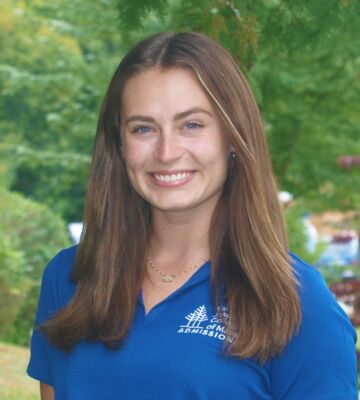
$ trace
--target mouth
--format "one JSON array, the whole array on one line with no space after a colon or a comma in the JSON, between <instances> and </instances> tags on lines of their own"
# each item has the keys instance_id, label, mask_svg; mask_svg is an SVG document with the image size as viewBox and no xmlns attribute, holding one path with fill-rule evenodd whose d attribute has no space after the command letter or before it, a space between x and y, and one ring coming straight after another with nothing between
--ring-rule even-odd
<instances>
[{"instance_id":1,"label":"mouth","mask_svg":"<svg viewBox=\"0 0 360 400\"><path fill-rule=\"evenodd\" d=\"M196 171L192 170L175 170L173 171L157 171L150 173L150 175L155 183L161 186L177 186L186 183L191 180Z\"/></svg>"}]
</instances>

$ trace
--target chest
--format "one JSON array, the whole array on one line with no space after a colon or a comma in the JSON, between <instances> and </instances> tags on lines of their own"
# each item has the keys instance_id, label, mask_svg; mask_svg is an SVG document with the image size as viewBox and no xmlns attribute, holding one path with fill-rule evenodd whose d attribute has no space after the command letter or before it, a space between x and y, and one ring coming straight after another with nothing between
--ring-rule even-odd
<instances>
[{"instance_id":1,"label":"chest","mask_svg":"<svg viewBox=\"0 0 360 400\"><path fill-rule=\"evenodd\" d=\"M127 339L122 347L116 350L111 350L99 343L81 342L70 355L58 354L54 356L54 372L57 384L57 400L96 399L170 399L174 400L197 399L209 400L216 399L270 400L270 383L266 369L249 360L240 360L226 356L222 352L225 336L224 328L210 300L210 294L199 289L198 291L182 292L182 296L178 297L174 294L165 301L158 303L147 314L140 298L133 325Z\"/></svg>"},{"instance_id":2,"label":"chest","mask_svg":"<svg viewBox=\"0 0 360 400\"><path fill-rule=\"evenodd\" d=\"M186 281L186 278L178 278L171 282L167 282L163 281L157 276L146 278L142 284L141 299L146 315L158 304L166 299L183 286Z\"/></svg>"}]
</instances>

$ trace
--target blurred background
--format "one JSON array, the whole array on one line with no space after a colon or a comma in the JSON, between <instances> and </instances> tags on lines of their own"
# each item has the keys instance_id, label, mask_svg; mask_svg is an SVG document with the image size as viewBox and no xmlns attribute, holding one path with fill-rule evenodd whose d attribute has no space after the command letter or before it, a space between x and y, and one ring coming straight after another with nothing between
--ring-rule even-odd
<instances>
[{"instance_id":1,"label":"blurred background","mask_svg":"<svg viewBox=\"0 0 360 400\"><path fill-rule=\"evenodd\" d=\"M359 244L360 218L360 2L353 0L298 1L294 0L90 0L0 0L0 9L0 350L0 399L37 399L37 383L25 376L29 342L43 268L58 250L77 241L80 233L88 171L99 110L108 83L120 59L134 43L148 35L160 31L198 31L213 37L230 51L251 84L264 118L271 154L288 225L290 248L320 271L355 325L360 324Z\"/></svg>"}]
</instances>

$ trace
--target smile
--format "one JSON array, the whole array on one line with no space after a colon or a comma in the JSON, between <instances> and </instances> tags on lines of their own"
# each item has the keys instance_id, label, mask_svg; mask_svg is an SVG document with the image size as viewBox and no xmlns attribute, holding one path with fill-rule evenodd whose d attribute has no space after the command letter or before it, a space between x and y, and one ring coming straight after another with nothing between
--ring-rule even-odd
<instances>
[{"instance_id":1,"label":"smile","mask_svg":"<svg viewBox=\"0 0 360 400\"><path fill-rule=\"evenodd\" d=\"M193 174L190 172L183 172L185 173L181 173L168 175L154 174L155 179L166 182L174 182L183 180Z\"/></svg>"},{"instance_id":2,"label":"smile","mask_svg":"<svg viewBox=\"0 0 360 400\"><path fill-rule=\"evenodd\" d=\"M150 174L153 179L153 182L160 186L177 186L186 183L190 180L191 180L195 172L196 171L180 171L182 172L175 171L171 173L166 171L166 173L164 172L155 172Z\"/></svg>"}]
</instances>

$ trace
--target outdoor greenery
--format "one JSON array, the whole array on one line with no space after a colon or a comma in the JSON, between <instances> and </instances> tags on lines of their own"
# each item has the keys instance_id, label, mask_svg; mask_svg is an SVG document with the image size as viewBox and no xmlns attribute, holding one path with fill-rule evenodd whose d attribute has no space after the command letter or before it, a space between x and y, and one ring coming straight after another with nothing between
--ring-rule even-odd
<instances>
[{"instance_id":1,"label":"outdoor greenery","mask_svg":"<svg viewBox=\"0 0 360 400\"><path fill-rule=\"evenodd\" d=\"M47 207L25 198L19 194L0 189L0 332L0 338L20 344L28 344L38 298L42 271L48 260L61 248L70 244L64 223L61 218Z\"/></svg>"},{"instance_id":2,"label":"outdoor greenery","mask_svg":"<svg viewBox=\"0 0 360 400\"><path fill-rule=\"evenodd\" d=\"M27 376L25 372L29 356L29 352L28 349L22 348L16 346L3 343L0 342L0 369L1 373L0 380L0 400L39 400L39 387L38 383Z\"/></svg>"},{"instance_id":3,"label":"outdoor greenery","mask_svg":"<svg viewBox=\"0 0 360 400\"><path fill-rule=\"evenodd\" d=\"M310 255L305 248L305 234L301 221L304 212L331 209L354 209L360 216L360 175L358 169L342 169L336 164L337 157L348 154L360 155L360 80L359 76L360 64L360 2L355 0L298 1L294 0L99 0L95 1L85 0L2 0L0 4L0 40L2 44L0 61L0 339L26 346L33 321L43 268L59 249L70 244L65 224L82 220L86 184L99 111L106 86L123 55L136 41L158 31L196 31L205 33L222 43L232 54L252 86L263 115L275 172L280 188L295 194L296 206L286 211L291 249L310 262L315 261L318 254Z\"/></svg>"}]
</instances>

